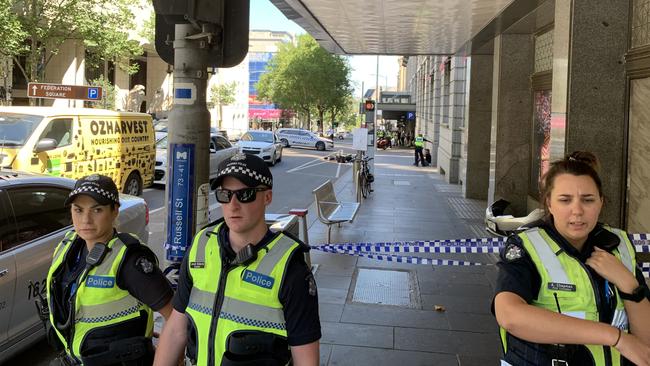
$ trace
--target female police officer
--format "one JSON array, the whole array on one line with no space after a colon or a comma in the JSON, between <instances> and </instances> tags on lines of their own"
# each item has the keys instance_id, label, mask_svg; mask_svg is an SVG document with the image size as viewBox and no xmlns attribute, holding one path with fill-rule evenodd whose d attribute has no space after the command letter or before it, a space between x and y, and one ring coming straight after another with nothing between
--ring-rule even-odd
<instances>
[{"instance_id":1,"label":"female police officer","mask_svg":"<svg viewBox=\"0 0 650 366\"><path fill-rule=\"evenodd\" d=\"M64 240L57 246L47 278L47 292L51 326L65 351L57 360L59 365L82 364L86 366L101 365L125 365L129 366L152 365L153 351L151 340L153 326L152 309L168 317L171 311L171 299L173 294L169 284L156 265L156 256L134 236L116 231L113 226L119 211L119 194L115 183L108 177L100 175L92 175L79 179L65 204L70 205L74 230L66 233Z\"/></svg>"},{"instance_id":2,"label":"female police officer","mask_svg":"<svg viewBox=\"0 0 650 366\"><path fill-rule=\"evenodd\" d=\"M629 365L631 361L639 365L650 365L650 306L648 290L641 272L636 265L634 249L625 232L597 223L603 202L601 182L597 172L598 162L593 154L586 152L575 152L562 160L555 162L545 176L541 190L547 217L539 226L509 238L501 255L494 307L495 315L500 326L504 357L503 365Z\"/></svg>"}]
</instances>

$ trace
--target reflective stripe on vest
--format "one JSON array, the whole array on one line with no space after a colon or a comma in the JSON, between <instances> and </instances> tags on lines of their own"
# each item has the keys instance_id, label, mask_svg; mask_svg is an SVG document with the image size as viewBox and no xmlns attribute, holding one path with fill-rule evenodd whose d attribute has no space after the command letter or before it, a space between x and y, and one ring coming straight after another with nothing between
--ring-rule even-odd
<instances>
[{"instance_id":1,"label":"reflective stripe on vest","mask_svg":"<svg viewBox=\"0 0 650 366\"><path fill-rule=\"evenodd\" d=\"M299 248L299 244L281 233L263 249L259 250L257 259L248 265L235 267L229 271L224 285L217 283L221 275L221 261L218 234L221 223L215 226L206 228L198 233L189 252L188 267L193 284L186 312L195 328L196 336L196 360L198 365L204 365L208 363L209 346L214 347L214 365L220 365L225 350L228 337L232 332L244 330L270 333L286 338L287 335L283 309L279 299L280 286L291 254ZM220 285L225 286L222 303L220 309L214 309ZM218 311L218 317L214 339L209 339L213 317ZM265 282L247 280L245 276L251 276Z\"/></svg>"},{"instance_id":2,"label":"reflective stripe on vest","mask_svg":"<svg viewBox=\"0 0 650 366\"><path fill-rule=\"evenodd\" d=\"M519 234L525 249L536 267L541 279L541 286L537 298L533 300L532 305L555 312L560 312L565 315L593 321L599 321L599 316L596 300L596 294L593 289L591 279L584 265L561 249L557 243L551 239L542 228L534 228ZM630 256L634 249L623 231L606 228L618 235L621 240L617 249L612 253L629 269L635 269L634 256ZM618 290L614 290L617 302L611 325L626 331L628 330L628 320L622 299L618 296ZM592 355L597 366L606 365L605 346L585 345ZM607 347L611 350L612 366L620 365L620 353L614 348ZM506 331L501 327L500 332L504 352L507 352Z\"/></svg>"},{"instance_id":3,"label":"reflective stripe on vest","mask_svg":"<svg viewBox=\"0 0 650 366\"><path fill-rule=\"evenodd\" d=\"M61 332L54 326L57 335L66 348L68 354L79 359L83 341L92 331L109 326L114 326L126 321L139 317L141 311L145 311L148 316L146 331L142 336L151 337L153 330L153 311L117 285L117 274L124 259L127 247L117 236L109 242L107 247L111 249L103 260L98 266L91 269L83 282L79 284L76 292L74 322L74 336L70 345ZM68 242L62 241L55 252L56 256L49 271L47 279L47 288L48 304L50 304L50 322L55 325L52 292L52 280L54 274L65 262L77 234L73 234ZM114 330L119 334L119 326Z\"/></svg>"},{"instance_id":4,"label":"reflective stripe on vest","mask_svg":"<svg viewBox=\"0 0 650 366\"><path fill-rule=\"evenodd\" d=\"M417 136L414 141L414 145L417 147L422 147L424 144L424 138L420 136Z\"/></svg>"}]
</instances>

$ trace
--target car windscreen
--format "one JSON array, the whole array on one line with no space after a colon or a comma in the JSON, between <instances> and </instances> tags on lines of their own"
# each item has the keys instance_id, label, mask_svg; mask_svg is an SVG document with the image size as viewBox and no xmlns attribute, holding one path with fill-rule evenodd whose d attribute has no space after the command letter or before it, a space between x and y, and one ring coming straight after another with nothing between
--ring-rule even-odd
<instances>
[{"instance_id":1,"label":"car windscreen","mask_svg":"<svg viewBox=\"0 0 650 366\"><path fill-rule=\"evenodd\" d=\"M273 134L269 133L257 132L250 132L250 131L243 136L242 136L241 140L246 141L253 141L266 142L273 143Z\"/></svg>"},{"instance_id":2,"label":"car windscreen","mask_svg":"<svg viewBox=\"0 0 650 366\"><path fill-rule=\"evenodd\" d=\"M168 143L168 136L165 136L157 141L156 144L156 149L167 149Z\"/></svg>"},{"instance_id":3,"label":"car windscreen","mask_svg":"<svg viewBox=\"0 0 650 366\"><path fill-rule=\"evenodd\" d=\"M0 147L8 147L23 146L34 130L43 119L42 116L19 114L0 114Z\"/></svg>"},{"instance_id":4,"label":"car windscreen","mask_svg":"<svg viewBox=\"0 0 650 366\"><path fill-rule=\"evenodd\" d=\"M168 121L166 120L161 120L154 123L154 128L155 132L167 132L168 130Z\"/></svg>"}]
</instances>

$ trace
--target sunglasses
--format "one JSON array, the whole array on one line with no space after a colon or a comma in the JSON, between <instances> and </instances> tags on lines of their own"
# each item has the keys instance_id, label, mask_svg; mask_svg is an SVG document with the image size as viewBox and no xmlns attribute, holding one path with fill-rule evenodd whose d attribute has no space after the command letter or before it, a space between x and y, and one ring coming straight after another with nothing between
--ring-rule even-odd
<instances>
[{"instance_id":1,"label":"sunglasses","mask_svg":"<svg viewBox=\"0 0 650 366\"><path fill-rule=\"evenodd\" d=\"M237 199L240 203L249 203L255 201L257 192L261 192L269 190L268 188L256 187L258 188L245 188L237 190L230 190L222 188L216 188L216 198L219 203L229 203L234 195L236 195Z\"/></svg>"}]
</instances>

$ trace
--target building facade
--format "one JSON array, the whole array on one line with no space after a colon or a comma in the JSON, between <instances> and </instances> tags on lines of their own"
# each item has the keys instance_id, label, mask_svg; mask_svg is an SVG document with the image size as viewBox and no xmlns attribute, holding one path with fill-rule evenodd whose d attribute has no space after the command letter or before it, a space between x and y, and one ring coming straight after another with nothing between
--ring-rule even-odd
<instances>
[{"instance_id":1,"label":"building facade","mask_svg":"<svg viewBox=\"0 0 650 366\"><path fill-rule=\"evenodd\" d=\"M543 2L486 41L470 43L454 55L409 56L406 74L407 84L417 104L416 129L429 139L433 161L448 182L460 184L466 197L492 201L501 198L511 201L514 215L523 215L539 205L539 181L552 162L575 150L590 150L601 160L605 202L602 219L610 224L624 227L632 232L648 232L650 228L650 190L645 182L650 175L650 106L647 102L650 96L650 3L646 0L614 1L556 0ZM499 17L508 15L508 7Z\"/></svg>"}]
</instances>

